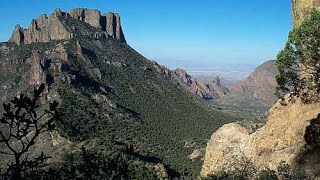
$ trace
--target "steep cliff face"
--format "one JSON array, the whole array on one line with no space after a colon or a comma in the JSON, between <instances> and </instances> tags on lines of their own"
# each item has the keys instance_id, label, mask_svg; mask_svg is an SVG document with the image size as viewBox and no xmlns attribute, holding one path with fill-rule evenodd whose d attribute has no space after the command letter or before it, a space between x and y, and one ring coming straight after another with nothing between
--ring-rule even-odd
<instances>
[{"instance_id":1,"label":"steep cliff face","mask_svg":"<svg viewBox=\"0 0 320 180\"><path fill-rule=\"evenodd\" d=\"M221 82L219 77L217 76L213 79L208 82L204 82L203 80L189 75L186 70L178 68L173 71L173 74L177 76L180 81L185 85L187 90L188 90L192 93L202 98L207 99L214 99L222 97L226 95L229 91Z\"/></svg>"},{"instance_id":2,"label":"steep cliff face","mask_svg":"<svg viewBox=\"0 0 320 180\"><path fill-rule=\"evenodd\" d=\"M238 94L249 93L255 98L262 101L266 104L271 106L276 102L277 98L274 94L275 92L276 82L275 78L276 72L275 62L276 61L272 60L266 62L262 64L253 71L247 78L242 81L239 82L232 87L230 91L231 94Z\"/></svg>"},{"instance_id":3,"label":"steep cliff face","mask_svg":"<svg viewBox=\"0 0 320 180\"><path fill-rule=\"evenodd\" d=\"M66 25L66 23L70 23L69 18L71 18L75 20L84 22L101 32L94 35L98 39L104 37L106 38L111 37L118 40L122 42L126 42L122 29L121 24L120 17L118 14L110 12L102 16L99 11L81 8L71 10L70 12L63 12L59 9L56 9L48 18L47 15L42 15L37 18L32 20L28 28L26 29L21 28L20 25L16 25L16 26L9 41L18 44L16 45L25 44L29 44L37 42L49 42L53 40L68 40L72 38L77 34L81 32L76 32L76 27Z\"/></svg>"},{"instance_id":4,"label":"steep cliff face","mask_svg":"<svg viewBox=\"0 0 320 180\"><path fill-rule=\"evenodd\" d=\"M313 9L320 10L320 1L318 0L292 0L292 10L293 22L293 26L296 27L308 16Z\"/></svg>"},{"instance_id":5,"label":"steep cliff face","mask_svg":"<svg viewBox=\"0 0 320 180\"><path fill-rule=\"evenodd\" d=\"M293 102L286 102L289 103L285 106L278 103L270 110L268 120L266 125L258 130L253 134L249 134L248 130L237 124L229 124L225 125L213 134L207 145L204 163L202 168L201 175L206 176L211 173L228 167L244 156L252 160L252 161L257 167L262 168L269 167L267 168L276 169L280 161L285 161L292 165L305 166L308 162L313 161L313 157L308 148L306 148L308 144L305 139L306 131L307 127L310 125L310 121L318 117L320 113L320 103L310 104L305 104L299 99L297 99ZM314 163L313 168L307 169L308 173L313 174L319 173L320 169L319 170L320 161ZM305 156L303 158L305 163L300 163L301 156ZM308 157L304 155L308 153Z\"/></svg>"},{"instance_id":6,"label":"steep cliff face","mask_svg":"<svg viewBox=\"0 0 320 180\"><path fill-rule=\"evenodd\" d=\"M228 88L225 87L222 83L219 76L216 76L216 77L212 79L207 82L208 85L210 90L215 91L215 92L217 95L217 97L221 97L226 96L229 92Z\"/></svg>"},{"instance_id":7,"label":"steep cliff face","mask_svg":"<svg viewBox=\"0 0 320 180\"><path fill-rule=\"evenodd\" d=\"M29 71L28 74L28 81L30 85L39 85L46 82L46 79L45 74L43 68L43 59L42 59L40 54L34 51L31 56L28 60L29 61L31 66Z\"/></svg>"}]
</instances>

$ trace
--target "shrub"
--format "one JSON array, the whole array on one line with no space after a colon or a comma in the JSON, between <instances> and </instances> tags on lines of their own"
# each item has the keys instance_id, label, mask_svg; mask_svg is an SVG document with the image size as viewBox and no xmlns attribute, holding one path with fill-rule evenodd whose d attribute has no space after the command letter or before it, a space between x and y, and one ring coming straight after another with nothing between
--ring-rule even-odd
<instances>
[{"instance_id":1,"label":"shrub","mask_svg":"<svg viewBox=\"0 0 320 180\"><path fill-rule=\"evenodd\" d=\"M308 177L304 171L300 169L290 167L286 162L282 161L279 164L276 171L268 168L257 171L256 172L256 168L251 162L246 159L246 161L244 161L235 166L231 167L230 168L226 170L222 170L215 172L207 177L206 180L250 180L254 179L261 180L279 180L277 179L286 180L303 180L308 179Z\"/></svg>"},{"instance_id":2,"label":"shrub","mask_svg":"<svg viewBox=\"0 0 320 180\"><path fill-rule=\"evenodd\" d=\"M8 156L13 157L14 161L9 165L4 175L16 179L21 179L27 171L38 169L46 158L43 153L39 156L32 159L28 156L29 151L35 144L39 136L43 133L51 131L55 128L54 121L61 119L58 110L57 112L58 103L56 102L51 103L49 109L40 114L39 112L40 108L39 103L40 96L45 87L43 83L39 88L34 90L33 98L30 98L22 94L18 97L16 97L9 104L3 104L4 110L3 116L0 120L0 123L2 127L0 131L0 144L5 146L0 151L0 153Z\"/></svg>"},{"instance_id":3,"label":"shrub","mask_svg":"<svg viewBox=\"0 0 320 180\"><path fill-rule=\"evenodd\" d=\"M266 169L264 169L260 171L259 172L257 175L257 180L278 180L279 178L277 176L276 171L268 169L267 167Z\"/></svg>"}]
</instances>

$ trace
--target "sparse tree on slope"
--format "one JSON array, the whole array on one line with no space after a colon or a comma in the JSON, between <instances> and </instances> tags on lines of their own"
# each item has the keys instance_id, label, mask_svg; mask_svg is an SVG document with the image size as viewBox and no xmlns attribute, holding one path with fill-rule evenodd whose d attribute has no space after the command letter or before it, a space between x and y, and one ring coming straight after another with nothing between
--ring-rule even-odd
<instances>
[{"instance_id":1,"label":"sparse tree on slope","mask_svg":"<svg viewBox=\"0 0 320 180\"><path fill-rule=\"evenodd\" d=\"M0 153L6 155L13 157L14 161L8 165L7 172L4 174L12 179L22 179L25 172L36 169L47 158L42 154L35 158L31 159L28 155L31 147L35 145L36 141L40 134L54 130L54 121L59 119L59 114L57 110L58 103L56 102L51 103L49 108L39 115L37 111L40 109L39 102L39 98L45 87L44 87L43 83L39 88L34 90L34 94L33 99L21 94L19 97L15 97L10 103L3 105L4 109L3 117L0 120L1 129L0 132L0 142L4 148L0 149Z\"/></svg>"},{"instance_id":2,"label":"sparse tree on slope","mask_svg":"<svg viewBox=\"0 0 320 180\"><path fill-rule=\"evenodd\" d=\"M278 54L276 64L278 71L276 78L278 84L277 89L277 95L282 98L285 94L289 93L300 96L305 102L316 101L320 100L319 96L320 88L320 19L320 12L314 11L300 26L296 28L289 34L289 38L286 44L284 49Z\"/></svg>"}]
</instances>

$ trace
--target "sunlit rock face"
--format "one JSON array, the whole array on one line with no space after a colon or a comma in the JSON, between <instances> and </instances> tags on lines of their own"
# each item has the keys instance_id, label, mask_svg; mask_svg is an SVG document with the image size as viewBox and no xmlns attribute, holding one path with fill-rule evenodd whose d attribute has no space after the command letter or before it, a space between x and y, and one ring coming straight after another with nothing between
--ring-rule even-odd
<instances>
[{"instance_id":1,"label":"sunlit rock face","mask_svg":"<svg viewBox=\"0 0 320 180\"><path fill-rule=\"evenodd\" d=\"M280 161L285 161L291 165L305 166L309 174L319 173L320 169L315 168L320 166L320 162L313 162L313 168L307 168L309 163L314 157L309 151L308 144L305 139L306 131L307 127L310 125L310 121L317 118L320 113L320 103L305 104L299 99L294 99L294 101L287 102L287 105L282 105L278 102L270 110L268 120L265 126L259 129L255 133L249 134L248 130L237 124L229 124L225 125L213 134L207 145L204 162L201 173L202 176L206 176L211 173L229 167L242 157L244 156L252 160L253 163L259 168L263 168L267 167L271 169L276 169ZM302 155L304 160L304 164L300 162Z\"/></svg>"},{"instance_id":2,"label":"sunlit rock face","mask_svg":"<svg viewBox=\"0 0 320 180\"><path fill-rule=\"evenodd\" d=\"M177 77L177 79L183 83L188 91L204 99L214 99L219 98L225 96L229 93L229 91L221 82L219 77L217 76L211 79L210 81L206 82L200 78L194 77L188 74L186 70L180 68L176 68L178 69L173 70L173 75Z\"/></svg>"},{"instance_id":3,"label":"sunlit rock face","mask_svg":"<svg viewBox=\"0 0 320 180\"><path fill-rule=\"evenodd\" d=\"M49 42L53 40L68 40L73 38L76 33L80 33L75 31L76 28L72 26L65 24L68 20L70 24L70 19L79 21L84 22L101 32L96 34L96 38L100 38L103 36L111 37L122 42L126 42L122 29L121 25L120 16L116 13L109 12L104 15L100 15L100 11L82 8L77 8L67 12L63 12L59 9L54 10L54 11L50 16L42 15L37 18L32 20L28 28L26 29L21 28L20 25L16 25L16 26L9 41L18 44L16 45L25 44L29 44L39 42ZM100 33L102 32L106 34Z\"/></svg>"},{"instance_id":4,"label":"sunlit rock face","mask_svg":"<svg viewBox=\"0 0 320 180\"><path fill-rule=\"evenodd\" d=\"M238 94L249 93L255 98L270 106L274 105L278 98L277 98L275 94L276 84L275 76L277 72L275 62L273 59L262 64L255 69L248 77L241 81L240 81L233 86L230 91L231 94Z\"/></svg>"},{"instance_id":5,"label":"sunlit rock face","mask_svg":"<svg viewBox=\"0 0 320 180\"><path fill-rule=\"evenodd\" d=\"M293 26L295 27L299 26L304 19L308 16L313 9L320 10L320 1L318 0L292 0L292 10L293 22Z\"/></svg>"}]
</instances>

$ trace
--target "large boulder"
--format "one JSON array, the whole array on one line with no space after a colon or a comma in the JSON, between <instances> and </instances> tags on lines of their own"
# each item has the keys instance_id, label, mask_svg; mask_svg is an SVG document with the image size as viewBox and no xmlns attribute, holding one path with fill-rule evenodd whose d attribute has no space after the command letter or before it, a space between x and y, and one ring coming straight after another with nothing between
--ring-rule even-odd
<instances>
[{"instance_id":1,"label":"large boulder","mask_svg":"<svg viewBox=\"0 0 320 180\"><path fill-rule=\"evenodd\" d=\"M308 162L314 158L309 152L308 144L305 139L306 131L307 127L310 125L310 121L318 117L320 113L320 103L305 104L299 99L294 99L293 101L287 102L287 105L282 105L279 101L269 112L270 114L266 125L249 135L249 131L237 124L226 124L213 134L207 145L204 162L201 172L201 176L206 176L221 169L228 168L243 156L249 159L259 168L265 168L276 169L278 165L281 161L285 161L291 165L299 165L303 168L307 167ZM319 172L320 161L314 163L313 168L306 168L305 170L310 174L315 174ZM306 164L302 164L299 160L302 156ZM308 154L308 156L303 155Z\"/></svg>"},{"instance_id":2,"label":"large boulder","mask_svg":"<svg viewBox=\"0 0 320 180\"><path fill-rule=\"evenodd\" d=\"M18 46L19 45L24 42L24 34L23 29L19 26L21 25L16 25L11 37L9 41L11 42L15 42Z\"/></svg>"}]
</instances>

